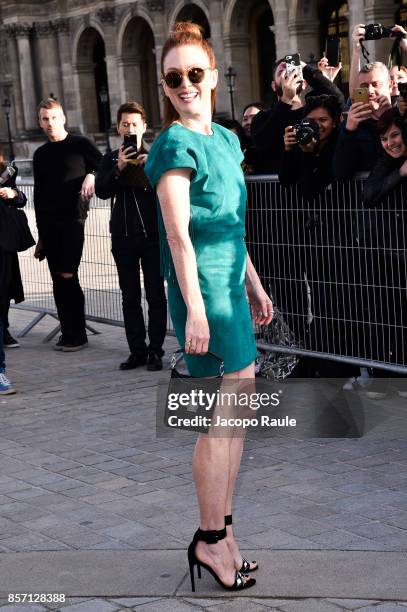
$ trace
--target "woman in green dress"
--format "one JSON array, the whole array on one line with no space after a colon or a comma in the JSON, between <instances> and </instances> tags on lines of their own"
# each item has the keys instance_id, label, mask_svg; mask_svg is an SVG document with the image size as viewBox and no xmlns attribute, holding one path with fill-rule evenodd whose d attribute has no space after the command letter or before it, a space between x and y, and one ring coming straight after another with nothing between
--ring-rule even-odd
<instances>
[{"instance_id":1,"label":"woman in green dress","mask_svg":"<svg viewBox=\"0 0 407 612\"><path fill-rule=\"evenodd\" d=\"M193 377L214 376L217 366L206 353L210 351L222 357L225 363L225 377L233 380L254 379L254 363L256 352L252 323L267 324L272 320L272 302L263 289L248 255L244 241L245 227L246 188L241 168L242 155L237 137L212 121L218 74L213 50L203 37L199 27L191 23L178 23L164 45L161 62L164 97L164 129L151 148L145 170L158 195L160 205L162 266L168 282L168 297L171 316L180 345L185 347L187 367ZM257 569L257 564L242 558L231 525L232 497L243 449L243 436L218 437L199 435L193 459L193 473L200 509L200 526L188 550L192 587L194 591L194 565L205 567L224 588L235 590L252 586L256 581L245 573Z\"/></svg>"}]
</instances>

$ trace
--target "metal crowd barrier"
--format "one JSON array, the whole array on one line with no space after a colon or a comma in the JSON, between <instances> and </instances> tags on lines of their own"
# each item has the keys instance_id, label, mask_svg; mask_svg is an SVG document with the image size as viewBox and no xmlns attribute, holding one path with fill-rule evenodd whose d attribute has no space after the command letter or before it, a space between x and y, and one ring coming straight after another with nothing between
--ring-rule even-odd
<instances>
[{"instance_id":1,"label":"metal crowd barrier","mask_svg":"<svg viewBox=\"0 0 407 612\"><path fill-rule=\"evenodd\" d=\"M280 314L269 328L257 330L258 347L278 352L320 357L365 366L374 366L407 374L406 325L407 320L405 218L402 192L396 190L384 204L372 209L363 206L363 179L334 183L313 201L304 200L296 187L284 189L274 176L248 177L247 246L256 267ZM86 300L87 320L123 326L121 297L115 265L111 254L109 228L110 202L93 198L85 228L85 246L79 273ZM40 263L33 258L33 248L19 255L26 300L20 307L38 312L36 318L23 332L27 332L38 319L46 314L56 315L51 282L46 261ZM32 185L20 185L29 200L26 209L32 233L36 237ZM172 333L171 323L168 318L168 331Z\"/></svg>"},{"instance_id":2,"label":"metal crowd barrier","mask_svg":"<svg viewBox=\"0 0 407 612\"><path fill-rule=\"evenodd\" d=\"M109 229L110 207L110 200L102 200L95 197L91 200L88 218L85 225L85 240L83 254L79 271L80 282L85 295L86 315L87 320L124 327L121 295L116 267L111 252L111 245ZM52 282L46 260L40 262L33 257L35 246L19 255L19 260L25 295L25 302L14 307L21 309L28 310L38 313L33 320L18 336L23 336L46 315L50 315L56 318L56 310L52 290ZM33 201L33 185L20 183L19 188L27 195L27 204L25 210L33 236L36 240L38 236L35 220ZM145 318L148 310L143 289L142 304ZM167 333L174 333L169 317L167 323ZM45 340L52 338L58 330L56 328Z\"/></svg>"},{"instance_id":3,"label":"metal crowd barrier","mask_svg":"<svg viewBox=\"0 0 407 612\"><path fill-rule=\"evenodd\" d=\"M303 199L297 187L283 188L275 176L248 177L247 245L254 264L278 311L278 319L269 328L257 330L258 347L284 353L320 357L362 366L375 367L407 374L406 329L407 325L406 260L407 218L404 209L405 195L403 186L393 192L382 204L370 209L363 205L363 179L334 183L314 200Z\"/></svg>"}]
</instances>

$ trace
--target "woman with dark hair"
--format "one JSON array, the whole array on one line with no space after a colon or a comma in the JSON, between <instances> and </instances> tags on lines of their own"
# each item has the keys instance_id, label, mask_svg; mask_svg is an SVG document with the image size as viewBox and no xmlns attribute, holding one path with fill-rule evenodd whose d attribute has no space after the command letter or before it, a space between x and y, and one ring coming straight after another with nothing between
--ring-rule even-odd
<instances>
[{"instance_id":1,"label":"woman with dark hair","mask_svg":"<svg viewBox=\"0 0 407 612\"><path fill-rule=\"evenodd\" d=\"M179 343L185 349L187 366L191 375L196 378L215 376L219 367L207 353L209 349L224 360L224 378L233 381L254 380L254 361L257 354L248 299L250 303L254 322L260 324L270 323L272 316L272 304L262 287L247 252L244 239L245 227L246 188L240 164L243 158L238 139L228 130L212 122L218 74L214 52L196 24L182 22L175 25L163 48L161 64L164 99L164 129L151 148L145 170L157 193L160 205L160 235L163 272L168 282L168 300L171 316ZM194 567L204 566L225 589L235 590L251 587L256 581L244 575L258 566L243 559L232 530L232 497L243 451L243 436L233 429L220 437L211 434L211 427L208 435L198 435L193 461L193 474L200 507L200 525L188 549L191 583L194 591Z\"/></svg>"},{"instance_id":2,"label":"woman with dark hair","mask_svg":"<svg viewBox=\"0 0 407 612\"><path fill-rule=\"evenodd\" d=\"M366 316L369 323L371 341L370 346L370 359L407 366L406 334L407 318L406 285L407 272L406 261L407 244L405 203L407 195L407 128L406 119L400 115L395 107L382 114L377 123L377 127L383 149L383 154L371 171L364 188L364 206L370 209L363 214L363 223L359 224L361 231L361 244L369 250L365 270L366 302L370 306ZM373 372L373 378L378 379L399 378L394 386L401 397L407 397L407 382L405 376L387 370L375 368ZM389 381L374 380L365 394L371 399L383 399L389 391Z\"/></svg>"},{"instance_id":3,"label":"woman with dark hair","mask_svg":"<svg viewBox=\"0 0 407 612\"><path fill-rule=\"evenodd\" d=\"M342 106L335 96L327 95L320 96L309 97L304 108L304 120L296 126L290 125L285 128L284 139L284 150L279 175L280 182L285 186L297 184L301 193L307 200L316 196L331 183L333 178L332 161L337 139L337 132Z\"/></svg>"},{"instance_id":4,"label":"woman with dark hair","mask_svg":"<svg viewBox=\"0 0 407 612\"><path fill-rule=\"evenodd\" d=\"M384 112L377 122L377 128L383 149L383 154L371 171L364 187L364 204L369 207L377 204L383 201L403 180L407 175L407 145L405 141L407 138L407 125L406 120L395 107Z\"/></svg>"}]
</instances>

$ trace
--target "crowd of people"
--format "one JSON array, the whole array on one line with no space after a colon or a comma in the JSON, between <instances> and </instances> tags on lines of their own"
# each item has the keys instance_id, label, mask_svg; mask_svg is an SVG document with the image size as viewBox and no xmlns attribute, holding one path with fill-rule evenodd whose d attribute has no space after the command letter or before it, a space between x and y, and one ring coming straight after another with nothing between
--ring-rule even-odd
<instances>
[{"instance_id":1,"label":"crowd of people","mask_svg":"<svg viewBox=\"0 0 407 612\"><path fill-rule=\"evenodd\" d=\"M145 110L135 100L122 104L117 113L117 131L122 143L119 148L103 156L89 139L66 131L64 110L57 100L51 98L41 102L38 108L39 123L48 141L38 148L33 159L35 211L39 237L35 252L37 259L46 258L52 279L54 297L62 332L54 348L64 352L72 352L86 348L85 302L78 275L84 241L84 228L90 199L94 194L111 202L112 253L116 264L123 303L123 313L130 356L118 366L122 371L146 365L149 371L161 370L167 315L167 303L164 286L165 250L159 242L160 219L156 213L156 194L153 182L144 169L149 159L149 148L144 141L147 124ZM278 174L281 186L295 186L303 202L314 202L335 180L350 179L359 171L370 173L365 185L364 206L381 207L389 192L403 185L407 170L407 130L404 117L407 109L407 96L398 89L400 83L407 83L407 68L396 65L389 70L382 62L360 63L366 26L358 23L352 34L352 53L348 99L334 83L342 66L329 66L325 56L314 66L301 63L301 70L289 70L284 58L276 62L271 86L278 100L270 107L261 102L249 102L243 109L241 121L221 119L217 122L237 136L243 158L240 166L246 175ZM5 244L6 221L2 220L0 250L0 393L13 393L15 389L5 375L4 347L19 346L8 330L8 309L12 298L16 303L24 299L17 254L19 248ZM386 243L381 245L388 254L374 263L377 269L394 269L397 256L397 286L405 288L405 264L394 246L404 244L403 224L394 222ZM25 205L26 197L16 186L17 169L2 159L0 214ZM298 372L304 375L358 376L359 368L304 359ZM299 245L294 258L307 282L307 292L312 279L318 295L324 291L324 277L312 278L312 262ZM302 301L287 281L280 291L282 311L298 312ZM372 359L403 362L404 354L393 350L390 340L388 354L371 355ZM142 270L148 309L148 325L146 330L141 302L140 266ZM273 269L260 276L280 304L278 283L269 283ZM407 49L406 31L397 25L391 29L403 49ZM189 71L186 76L191 85L198 86L202 74ZM403 305L397 318L401 326L404 322L404 299L398 298ZM301 221L307 229L314 222L305 216ZM182 79L174 77L173 89L181 87ZM311 341L307 347L319 351L321 347ZM333 252L325 252L328 263ZM384 374L376 370L376 377Z\"/></svg>"}]
</instances>

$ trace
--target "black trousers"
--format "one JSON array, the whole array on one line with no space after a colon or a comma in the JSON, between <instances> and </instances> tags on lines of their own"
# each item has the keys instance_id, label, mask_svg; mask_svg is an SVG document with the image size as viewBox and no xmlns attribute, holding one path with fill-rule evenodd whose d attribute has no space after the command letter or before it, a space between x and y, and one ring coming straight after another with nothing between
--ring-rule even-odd
<instances>
[{"instance_id":1,"label":"black trousers","mask_svg":"<svg viewBox=\"0 0 407 612\"><path fill-rule=\"evenodd\" d=\"M117 238L112 236L112 252L118 271L120 288L122 292L123 313L127 340L131 353L135 355L144 355L150 351L156 352L159 356L163 355L162 347L166 333L167 313L167 305L164 287L164 281L160 272L160 256L158 239L149 239L142 236L134 238ZM148 330L149 346L146 345L146 332L141 301L142 295L140 277L140 264L143 272L145 293L148 306Z\"/></svg>"},{"instance_id":2,"label":"black trousers","mask_svg":"<svg viewBox=\"0 0 407 612\"><path fill-rule=\"evenodd\" d=\"M61 332L65 341L74 343L86 341L85 314L85 301L83 292L79 282L78 271L81 259L84 241L84 224L78 221L73 221L62 224L53 224L41 226L39 230L48 264L53 281L53 288L54 298L61 326ZM63 278L62 273L68 273L74 275L69 278Z\"/></svg>"}]
</instances>

